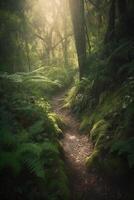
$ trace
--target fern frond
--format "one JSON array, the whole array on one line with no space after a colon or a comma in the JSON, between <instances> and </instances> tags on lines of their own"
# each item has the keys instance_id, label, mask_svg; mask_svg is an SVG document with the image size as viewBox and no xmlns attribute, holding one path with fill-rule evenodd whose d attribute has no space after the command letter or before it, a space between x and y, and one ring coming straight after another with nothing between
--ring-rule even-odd
<instances>
[{"instance_id":1,"label":"fern frond","mask_svg":"<svg viewBox=\"0 0 134 200\"><path fill-rule=\"evenodd\" d=\"M16 147L17 143L17 139L16 135L11 133L10 131L2 130L1 129L0 136L0 145L2 148L9 149L10 147L10 150L14 149Z\"/></svg>"},{"instance_id":2,"label":"fern frond","mask_svg":"<svg viewBox=\"0 0 134 200\"><path fill-rule=\"evenodd\" d=\"M57 155L59 155L59 153L57 145L51 142L43 142L45 143L41 144L42 150L46 152L51 152Z\"/></svg>"},{"instance_id":3,"label":"fern frond","mask_svg":"<svg viewBox=\"0 0 134 200\"><path fill-rule=\"evenodd\" d=\"M40 156L40 154L42 150L42 149L39 144L33 143L24 143L19 146L18 147L17 154L20 155L29 153L33 154L37 156Z\"/></svg>"},{"instance_id":4,"label":"fern frond","mask_svg":"<svg viewBox=\"0 0 134 200\"><path fill-rule=\"evenodd\" d=\"M37 177L42 178L44 179L45 177L45 172L43 162L41 162L41 160L37 157L33 158L33 156L32 158L30 154L29 157L27 153L26 158L22 158L24 159L23 161L25 165L26 165L30 172L35 174Z\"/></svg>"},{"instance_id":5,"label":"fern frond","mask_svg":"<svg viewBox=\"0 0 134 200\"><path fill-rule=\"evenodd\" d=\"M29 132L33 135L41 133L44 131L44 120L40 120L38 121L32 125L29 129Z\"/></svg>"},{"instance_id":6,"label":"fern frond","mask_svg":"<svg viewBox=\"0 0 134 200\"><path fill-rule=\"evenodd\" d=\"M10 168L16 176L17 175L18 175L21 169L21 165L18 159L16 152L0 152L0 171L5 168Z\"/></svg>"}]
</instances>

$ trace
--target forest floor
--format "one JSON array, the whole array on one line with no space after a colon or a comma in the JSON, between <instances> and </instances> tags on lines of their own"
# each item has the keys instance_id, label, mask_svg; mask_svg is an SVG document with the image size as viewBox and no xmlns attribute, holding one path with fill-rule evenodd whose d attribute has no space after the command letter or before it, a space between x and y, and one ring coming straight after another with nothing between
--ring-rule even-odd
<instances>
[{"instance_id":1,"label":"forest floor","mask_svg":"<svg viewBox=\"0 0 134 200\"><path fill-rule=\"evenodd\" d=\"M59 115L63 120L66 125L66 129L64 131L64 137L61 141L62 146L63 146L65 157L65 162L70 180L71 198L70 200L109 200L122 199L121 196L120 192L114 191L113 186L111 189L111 184L104 180L102 176L97 174L95 170L90 171L86 166L85 161L88 156L90 156L93 150L93 146L91 141L86 133L81 133L79 129L80 123L74 114L68 109L63 108L63 100L65 93L63 93L58 95L53 98L52 103L53 111Z\"/></svg>"}]
</instances>

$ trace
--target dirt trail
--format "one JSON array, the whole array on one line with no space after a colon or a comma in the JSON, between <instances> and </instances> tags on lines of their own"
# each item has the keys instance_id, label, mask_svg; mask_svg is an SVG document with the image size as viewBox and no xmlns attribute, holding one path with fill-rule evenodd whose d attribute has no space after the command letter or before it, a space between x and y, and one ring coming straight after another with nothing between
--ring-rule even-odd
<instances>
[{"instance_id":1,"label":"dirt trail","mask_svg":"<svg viewBox=\"0 0 134 200\"><path fill-rule=\"evenodd\" d=\"M92 153L93 149L92 144L87 135L80 133L79 128L79 122L76 118L69 110L65 109L62 108L64 94L63 94L56 96L52 101L52 105L54 112L61 116L67 126L67 127L64 133L64 137L61 142L64 149L65 155L65 160L69 174L70 180L70 184L72 193L71 194L71 200L112 200L110 199L116 200L115 195L110 194L110 198L108 194L111 193L111 189L109 187L105 182L101 176L96 175L96 173L92 171L93 172L89 172L86 167L85 163L85 159Z\"/></svg>"}]
</instances>

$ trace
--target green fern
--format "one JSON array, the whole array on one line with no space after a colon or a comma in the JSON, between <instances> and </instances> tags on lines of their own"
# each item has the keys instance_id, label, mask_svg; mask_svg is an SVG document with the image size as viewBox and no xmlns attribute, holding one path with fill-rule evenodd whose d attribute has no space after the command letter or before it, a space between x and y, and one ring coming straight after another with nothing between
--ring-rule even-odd
<instances>
[{"instance_id":1,"label":"green fern","mask_svg":"<svg viewBox=\"0 0 134 200\"><path fill-rule=\"evenodd\" d=\"M55 161L55 156L59 155L59 152L57 146L50 142L45 142L41 144L27 143L22 145L18 147L17 155L21 162L23 164L28 168L30 172L35 174L36 176L44 179L45 176L45 172L44 168L45 163L52 164L53 161Z\"/></svg>"},{"instance_id":2,"label":"green fern","mask_svg":"<svg viewBox=\"0 0 134 200\"><path fill-rule=\"evenodd\" d=\"M16 181L14 187L16 192L16 183L18 184L23 194L23 186L24 188L24 192L28 193L26 190L36 184L41 188L46 188L45 194L50 194L52 189L47 188L48 182L53 183L56 178L57 182L55 185L57 192L57 197L55 190L52 197L67 199L63 197L69 192L65 192L66 188L68 188L66 178L64 173L60 173L61 167L64 169L64 166L60 159L59 146L57 140L56 133L61 131L60 130L57 124L62 124L57 116L52 115L48 101L45 100L44 94L46 95L54 92L64 86L64 77L62 72L61 78L56 69L55 68L55 72L52 79L51 74L51 70L47 73L51 76L45 79L44 74L46 77L46 71L42 70L39 73L38 71L26 74L27 73L17 73L13 75L4 74L6 76L2 78L3 86L0 90L2 90L2 95L4 92L4 105L0 103L1 120L0 123L0 173L2 177L9 178L9 183L11 177L14 176ZM5 174L6 170L8 170L10 176L6 177ZM8 190L11 190L6 182L4 184L6 185ZM34 195L34 187L32 192ZM24 179L20 178L24 176ZM29 181L31 185L29 187ZM29 174L30 176L26 175Z\"/></svg>"},{"instance_id":3,"label":"green fern","mask_svg":"<svg viewBox=\"0 0 134 200\"><path fill-rule=\"evenodd\" d=\"M41 160L40 156L43 149L42 148L39 144L29 143L25 143L18 147L17 153L18 157L18 159L19 159L21 163L25 165L27 169L29 169L30 172L35 174L37 177L42 178L44 179L45 177L44 165L43 160Z\"/></svg>"},{"instance_id":4,"label":"green fern","mask_svg":"<svg viewBox=\"0 0 134 200\"><path fill-rule=\"evenodd\" d=\"M45 142L41 144L42 149L47 152L51 152L56 155L59 155L58 146L55 144L51 142Z\"/></svg>"},{"instance_id":5,"label":"green fern","mask_svg":"<svg viewBox=\"0 0 134 200\"><path fill-rule=\"evenodd\" d=\"M14 174L17 175L20 173L22 165L21 167L21 165L18 159L16 152L0 152L0 171L6 168L11 169Z\"/></svg>"},{"instance_id":6,"label":"green fern","mask_svg":"<svg viewBox=\"0 0 134 200\"><path fill-rule=\"evenodd\" d=\"M9 150L10 148L11 152L14 148L16 148L17 141L17 137L14 133L13 135L9 130L2 129L4 130L0 130L0 148Z\"/></svg>"},{"instance_id":7,"label":"green fern","mask_svg":"<svg viewBox=\"0 0 134 200\"><path fill-rule=\"evenodd\" d=\"M21 157L23 163L24 163L31 173L33 173L38 177L44 179L45 179L45 173L43 161L42 163L41 160L36 156L32 154L27 154L29 153L25 154L25 156L23 156L23 160Z\"/></svg>"},{"instance_id":8,"label":"green fern","mask_svg":"<svg viewBox=\"0 0 134 200\"><path fill-rule=\"evenodd\" d=\"M31 153L39 157L40 153L41 153L42 149L39 144L33 143L24 143L20 145L19 144L17 152L19 156L20 155L25 154L30 152Z\"/></svg>"},{"instance_id":9,"label":"green fern","mask_svg":"<svg viewBox=\"0 0 134 200\"><path fill-rule=\"evenodd\" d=\"M45 128L44 124L44 120L40 120L36 122L29 128L29 132L33 135L39 134L43 132Z\"/></svg>"}]
</instances>

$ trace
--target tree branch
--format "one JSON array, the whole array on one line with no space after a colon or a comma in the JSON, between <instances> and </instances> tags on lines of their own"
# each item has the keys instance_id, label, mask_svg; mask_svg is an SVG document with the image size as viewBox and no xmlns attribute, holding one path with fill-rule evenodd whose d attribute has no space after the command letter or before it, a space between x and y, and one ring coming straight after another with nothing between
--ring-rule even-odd
<instances>
[{"instance_id":1,"label":"tree branch","mask_svg":"<svg viewBox=\"0 0 134 200\"><path fill-rule=\"evenodd\" d=\"M69 37L70 37L74 34L72 33L70 33L70 34L58 41L52 48L53 49L54 49L59 45L65 40Z\"/></svg>"},{"instance_id":2,"label":"tree branch","mask_svg":"<svg viewBox=\"0 0 134 200\"><path fill-rule=\"evenodd\" d=\"M87 2L90 2L95 8L99 9L98 5L92 0L85 0L87 4Z\"/></svg>"},{"instance_id":3,"label":"tree branch","mask_svg":"<svg viewBox=\"0 0 134 200\"><path fill-rule=\"evenodd\" d=\"M34 35L44 42L45 42L45 38L44 38L38 34L36 33L34 33Z\"/></svg>"},{"instance_id":4,"label":"tree branch","mask_svg":"<svg viewBox=\"0 0 134 200\"><path fill-rule=\"evenodd\" d=\"M54 49L59 45L66 39L69 37L70 37L74 34L73 33L69 33L71 34L67 35L67 37L60 39L55 45L50 48L53 49ZM36 33L34 33L35 35L36 36L45 43L45 38L44 38L38 34Z\"/></svg>"}]
</instances>

